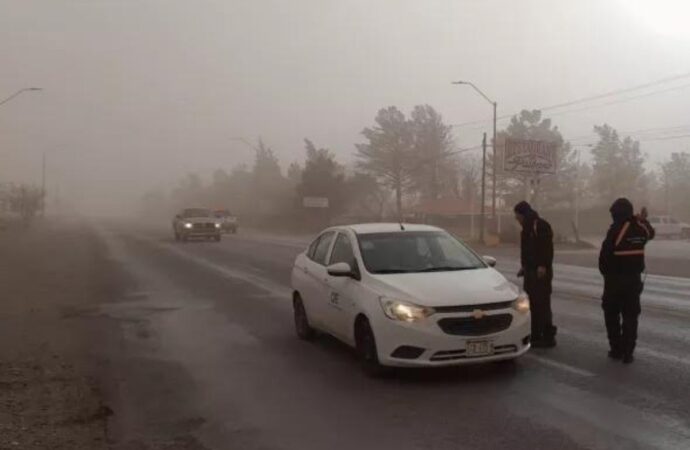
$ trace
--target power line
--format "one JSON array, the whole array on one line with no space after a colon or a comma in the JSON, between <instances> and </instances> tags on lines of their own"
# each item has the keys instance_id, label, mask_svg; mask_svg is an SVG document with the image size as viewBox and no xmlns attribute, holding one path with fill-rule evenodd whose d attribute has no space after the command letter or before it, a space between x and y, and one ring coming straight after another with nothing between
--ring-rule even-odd
<instances>
[{"instance_id":1,"label":"power line","mask_svg":"<svg viewBox=\"0 0 690 450\"><path fill-rule=\"evenodd\" d=\"M690 131L690 124L684 124L686 125L681 125L669 127L659 127L617 132L621 136L636 136L648 134L660 134L662 135L670 133L675 133L685 131ZM598 136L595 132L590 134L583 135L572 138L562 138L566 141L571 143L584 140L595 138ZM646 136L641 136L639 140L649 140L655 136L644 137ZM663 135L658 137L664 137Z\"/></svg>"},{"instance_id":2,"label":"power line","mask_svg":"<svg viewBox=\"0 0 690 450\"><path fill-rule=\"evenodd\" d=\"M533 108L542 111L548 111L578 104L585 103L610 97L628 93L671 82L683 79L690 78L690 72L682 74L668 77L627 88L614 90L604 93L560 103L538 108ZM455 124L451 126L458 128L473 125L487 123L491 119L484 119ZM499 116L496 120L502 120L513 117L516 113ZM662 90L654 93L648 93L645 95L655 95L658 93L666 92ZM683 86L688 88L689 85ZM684 87L677 87L676 89Z\"/></svg>"}]
</instances>

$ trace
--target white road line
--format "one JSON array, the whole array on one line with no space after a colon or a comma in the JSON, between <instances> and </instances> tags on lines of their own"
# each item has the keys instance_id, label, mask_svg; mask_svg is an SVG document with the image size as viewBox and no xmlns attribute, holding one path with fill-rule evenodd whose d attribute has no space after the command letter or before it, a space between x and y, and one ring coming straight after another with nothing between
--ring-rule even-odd
<instances>
[{"instance_id":1,"label":"white road line","mask_svg":"<svg viewBox=\"0 0 690 450\"><path fill-rule=\"evenodd\" d=\"M284 285L275 282L269 279L251 274L244 271L234 270L227 267L193 255L170 244L165 244L150 238L146 238L138 236L132 236L136 239L145 241L150 244L172 253L198 265L211 270L221 275L226 278L243 281L253 285L277 297L285 299L290 299L292 295L292 290Z\"/></svg>"},{"instance_id":2,"label":"white road line","mask_svg":"<svg viewBox=\"0 0 690 450\"><path fill-rule=\"evenodd\" d=\"M554 360L539 356L533 353L528 353L525 357L532 360L544 365L577 375L585 377L594 377L595 374L586 370L582 369L563 363Z\"/></svg>"}]
</instances>

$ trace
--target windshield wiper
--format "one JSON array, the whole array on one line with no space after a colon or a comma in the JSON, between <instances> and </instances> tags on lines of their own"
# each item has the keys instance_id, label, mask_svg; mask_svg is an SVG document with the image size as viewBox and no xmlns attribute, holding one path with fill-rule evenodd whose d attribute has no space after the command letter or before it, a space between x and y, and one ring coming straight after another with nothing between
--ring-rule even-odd
<instances>
[{"instance_id":1,"label":"windshield wiper","mask_svg":"<svg viewBox=\"0 0 690 450\"><path fill-rule=\"evenodd\" d=\"M440 267L435 267L424 269L419 270L419 272L436 272L451 271L455 271L472 270L477 268L473 266L464 267L452 266L438 266Z\"/></svg>"}]
</instances>

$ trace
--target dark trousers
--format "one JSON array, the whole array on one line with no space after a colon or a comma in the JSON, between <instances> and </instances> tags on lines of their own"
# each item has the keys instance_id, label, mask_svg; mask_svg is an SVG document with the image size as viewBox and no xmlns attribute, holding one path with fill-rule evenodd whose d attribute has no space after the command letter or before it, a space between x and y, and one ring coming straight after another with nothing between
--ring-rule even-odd
<instances>
[{"instance_id":1,"label":"dark trousers","mask_svg":"<svg viewBox=\"0 0 690 450\"><path fill-rule=\"evenodd\" d=\"M524 288L530 299L531 323L532 330L531 331L532 340L549 340L554 338L557 330L552 321L551 298L553 274L552 270L548 268L546 276L538 279L536 270L526 270L524 276Z\"/></svg>"},{"instance_id":2,"label":"dark trousers","mask_svg":"<svg viewBox=\"0 0 690 450\"><path fill-rule=\"evenodd\" d=\"M609 343L612 351L626 355L632 355L636 344L638 324L638 320L641 310L640 297L643 289L643 285L640 275L631 275L625 276L617 275L605 277L605 285L602 304Z\"/></svg>"}]
</instances>

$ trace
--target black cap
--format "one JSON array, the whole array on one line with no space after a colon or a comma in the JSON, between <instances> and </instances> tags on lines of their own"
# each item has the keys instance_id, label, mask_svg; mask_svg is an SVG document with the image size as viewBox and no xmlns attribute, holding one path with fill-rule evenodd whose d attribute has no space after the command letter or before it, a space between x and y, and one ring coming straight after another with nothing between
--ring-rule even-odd
<instances>
[{"instance_id":1,"label":"black cap","mask_svg":"<svg viewBox=\"0 0 690 450\"><path fill-rule=\"evenodd\" d=\"M525 201L522 201L515 205L514 210L515 213L525 216L529 215L529 213L533 211L532 207L529 203Z\"/></svg>"}]
</instances>

